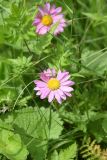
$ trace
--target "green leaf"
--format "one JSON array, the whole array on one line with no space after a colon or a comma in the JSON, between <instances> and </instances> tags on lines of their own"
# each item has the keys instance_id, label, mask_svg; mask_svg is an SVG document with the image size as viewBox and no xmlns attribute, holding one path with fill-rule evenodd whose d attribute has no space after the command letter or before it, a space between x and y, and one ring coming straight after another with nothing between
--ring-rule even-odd
<instances>
[{"instance_id":1,"label":"green leaf","mask_svg":"<svg viewBox=\"0 0 107 160\"><path fill-rule=\"evenodd\" d=\"M37 41L36 41L32 44L35 46L31 47L35 49L33 50L37 53L35 54L43 54L41 53L46 52L48 46L48 50L49 48L50 43L51 45L51 41L53 37L50 33L47 34L40 37L38 37Z\"/></svg>"},{"instance_id":2,"label":"green leaf","mask_svg":"<svg viewBox=\"0 0 107 160\"><path fill-rule=\"evenodd\" d=\"M23 133L23 136L21 132L20 135L21 133L21 137L24 143L26 144L27 148L28 149L31 156L33 160L44 160L45 159L48 147L46 139L45 141L44 141L40 139L32 138L27 135L24 135Z\"/></svg>"},{"instance_id":3,"label":"green leaf","mask_svg":"<svg viewBox=\"0 0 107 160\"><path fill-rule=\"evenodd\" d=\"M28 152L25 146L22 142L20 136L17 134L13 134L15 133L6 129L0 129L0 153L7 157L8 159L13 160L26 160L27 158ZM6 126L6 124L3 125Z\"/></svg>"},{"instance_id":4,"label":"green leaf","mask_svg":"<svg viewBox=\"0 0 107 160\"><path fill-rule=\"evenodd\" d=\"M76 157L77 149L77 144L75 143L69 146L69 147L65 149L60 151L59 156L59 160L67 160L74 159Z\"/></svg>"},{"instance_id":5,"label":"green leaf","mask_svg":"<svg viewBox=\"0 0 107 160\"><path fill-rule=\"evenodd\" d=\"M51 154L50 160L59 160L58 153L56 150Z\"/></svg>"},{"instance_id":6,"label":"green leaf","mask_svg":"<svg viewBox=\"0 0 107 160\"><path fill-rule=\"evenodd\" d=\"M15 114L13 114L15 117L13 124L18 126L15 127L17 128L18 127L20 131L21 129L27 134L35 138L44 139L54 139L58 138L61 133L62 129L63 129L62 126L63 123L62 122L58 116L59 115L55 112L51 111L51 109L39 108L41 109L35 108L30 108L32 107L28 108L27 108L16 111Z\"/></svg>"},{"instance_id":7,"label":"green leaf","mask_svg":"<svg viewBox=\"0 0 107 160\"><path fill-rule=\"evenodd\" d=\"M21 136L24 142L27 146L30 153L34 160L42 160L45 158L47 150L47 143L49 139L54 139L58 138L61 133L62 129L63 129L62 124L63 124L59 117L57 113L48 108L48 109L43 108L43 107L39 109L40 108L30 108L32 107L28 108L21 109L12 114L16 118L13 120L13 124L15 128L15 129ZM34 146L36 147L31 147Z\"/></svg>"},{"instance_id":8,"label":"green leaf","mask_svg":"<svg viewBox=\"0 0 107 160\"><path fill-rule=\"evenodd\" d=\"M94 135L98 142L99 140L99 142L105 139L106 138L106 134L103 127L102 126L103 118L101 118L99 119L90 121L87 126L88 126L88 132L89 132L93 135Z\"/></svg>"},{"instance_id":9,"label":"green leaf","mask_svg":"<svg viewBox=\"0 0 107 160\"><path fill-rule=\"evenodd\" d=\"M88 70L96 73L97 74L104 74L105 71L107 71L107 51L104 52L100 51L96 52L92 51L90 51L87 49L86 48L82 54L81 60L82 64L83 65L89 70L83 69L81 71L82 73L88 71Z\"/></svg>"},{"instance_id":10,"label":"green leaf","mask_svg":"<svg viewBox=\"0 0 107 160\"><path fill-rule=\"evenodd\" d=\"M102 127L107 134L107 119L104 119L102 123Z\"/></svg>"}]
</instances>

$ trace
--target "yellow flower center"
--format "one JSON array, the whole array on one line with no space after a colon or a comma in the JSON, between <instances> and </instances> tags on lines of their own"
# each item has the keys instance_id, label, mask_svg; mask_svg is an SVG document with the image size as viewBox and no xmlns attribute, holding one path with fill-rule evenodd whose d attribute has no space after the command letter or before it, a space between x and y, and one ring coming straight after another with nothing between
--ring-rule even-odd
<instances>
[{"instance_id":1,"label":"yellow flower center","mask_svg":"<svg viewBox=\"0 0 107 160\"><path fill-rule=\"evenodd\" d=\"M53 22L53 20L51 16L50 15L46 15L42 17L42 24L46 26L50 26Z\"/></svg>"},{"instance_id":2,"label":"yellow flower center","mask_svg":"<svg viewBox=\"0 0 107 160\"><path fill-rule=\"evenodd\" d=\"M48 82L47 84L49 89L53 90L57 90L60 86L60 81L55 78L51 78Z\"/></svg>"}]
</instances>

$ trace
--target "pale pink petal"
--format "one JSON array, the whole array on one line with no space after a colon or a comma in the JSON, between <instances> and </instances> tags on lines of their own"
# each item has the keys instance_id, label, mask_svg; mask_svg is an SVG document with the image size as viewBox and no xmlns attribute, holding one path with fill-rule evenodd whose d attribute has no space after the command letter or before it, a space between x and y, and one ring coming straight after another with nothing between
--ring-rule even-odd
<instances>
[{"instance_id":1,"label":"pale pink petal","mask_svg":"<svg viewBox=\"0 0 107 160\"><path fill-rule=\"evenodd\" d=\"M42 7L38 7L38 9L42 16L46 15L45 14L44 9Z\"/></svg>"},{"instance_id":2,"label":"pale pink petal","mask_svg":"<svg viewBox=\"0 0 107 160\"><path fill-rule=\"evenodd\" d=\"M69 72L64 72L58 71L57 79L60 80L69 74Z\"/></svg>"},{"instance_id":3,"label":"pale pink petal","mask_svg":"<svg viewBox=\"0 0 107 160\"><path fill-rule=\"evenodd\" d=\"M64 100L66 100L66 95L64 94L60 96L62 97L61 98Z\"/></svg>"},{"instance_id":4,"label":"pale pink petal","mask_svg":"<svg viewBox=\"0 0 107 160\"><path fill-rule=\"evenodd\" d=\"M33 25L38 25L39 24L41 20L37 18L36 18L33 23Z\"/></svg>"},{"instance_id":5,"label":"pale pink petal","mask_svg":"<svg viewBox=\"0 0 107 160\"><path fill-rule=\"evenodd\" d=\"M63 91L59 89L57 91L59 95L60 95L62 99L66 100L66 97Z\"/></svg>"},{"instance_id":6,"label":"pale pink petal","mask_svg":"<svg viewBox=\"0 0 107 160\"><path fill-rule=\"evenodd\" d=\"M54 77L56 74L56 70L54 69L52 69L52 76Z\"/></svg>"},{"instance_id":7,"label":"pale pink petal","mask_svg":"<svg viewBox=\"0 0 107 160\"><path fill-rule=\"evenodd\" d=\"M73 95L67 92L63 92L67 95L65 96L71 97Z\"/></svg>"},{"instance_id":8,"label":"pale pink petal","mask_svg":"<svg viewBox=\"0 0 107 160\"><path fill-rule=\"evenodd\" d=\"M35 87L34 90L37 91L41 89L39 87Z\"/></svg>"},{"instance_id":9,"label":"pale pink petal","mask_svg":"<svg viewBox=\"0 0 107 160\"><path fill-rule=\"evenodd\" d=\"M36 84L38 80L37 80L32 81Z\"/></svg>"},{"instance_id":10,"label":"pale pink petal","mask_svg":"<svg viewBox=\"0 0 107 160\"><path fill-rule=\"evenodd\" d=\"M66 86L66 85L69 86L76 84L72 81L68 80L68 81L61 82L61 85Z\"/></svg>"},{"instance_id":11,"label":"pale pink petal","mask_svg":"<svg viewBox=\"0 0 107 160\"><path fill-rule=\"evenodd\" d=\"M38 86L36 87L45 87L47 84L45 82L41 81L37 81L35 84Z\"/></svg>"},{"instance_id":12,"label":"pale pink petal","mask_svg":"<svg viewBox=\"0 0 107 160\"><path fill-rule=\"evenodd\" d=\"M60 88L61 90L66 92L70 92L74 90L72 87L62 86Z\"/></svg>"},{"instance_id":13,"label":"pale pink petal","mask_svg":"<svg viewBox=\"0 0 107 160\"><path fill-rule=\"evenodd\" d=\"M53 100L55 95L54 91L51 91L48 96L48 101L51 102L53 101L51 100Z\"/></svg>"},{"instance_id":14,"label":"pale pink petal","mask_svg":"<svg viewBox=\"0 0 107 160\"><path fill-rule=\"evenodd\" d=\"M59 33L64 31L64 28L63 27L59 27L55 29L57 30L54 31L54 35L60 34Z\"/></svg>"},{"instance_id":15,"label":"pale pink petal","mask_svg":"<svg viewBox=\"0 0 107 160\"><path fill-rule=\"evenodd\" d=\"M48 89L45 89L41 95L40 99L41 97L41 99L45 99L48 95L50 92L51 91L47 88Z\"/></svg>"},{"instance_id":16,"label":"pale pink petal","mask_svg":"<svg viewBox=\"0 0 107 160\"><path fill-rule=\"evenodd\" d=\"M55 13L55 9L56 7L57 6L53 5L50 10L50 14L54 14Z\"/></svg>"},{"instance_id":17,"label":"pale pink petal","mask_svg":"<svg viewBox=\"0 0 107 160\"><path fill-rule=\"evenodd\" d=\"M62 7L59 7L55 9L55 13L57 14L61 12L62 11Z\"/></svg>"},{"instance_id":18,"label":"pale pink petal","mask_svg":"<svg viewBox=\"0 0 107 160\"><path fill-rule=\"evenodd\" d=\"M43 72L47 75L45 76L54 77L56 74L56 70L54 69L48 69Z\"/></svg>"},{"instance_id":19,"label":"pale pink petal","mask_svg":"<svg viewBox=\"0 0 107 160\"><path fill-rule=\"evenodd\" d=\"M59 14L62 10L62 8L61 7L55 8L55 6L53 6L50 11L50 13L54 15Z\"/></svg>"},{"instance_id":20,"label":"pale pink petal","mask_svg":"<svg viewBox=\"0 0 107 160\"><path fill-rule=\"evenodd\" d=\"M45 6L45 11L48 11L49 13L50 9L50 3L46 3Z\"/></svg>"},{"instance_id":21,"label":"pale pink petal","mask_svg":"<svg viewBox=\"0 0 107 160\"><path fill-rule=\"evenodd\" d=\"M58 89L57 91L59 95L63 95L64 94L62 90Z\"/></svg>"},{"instance_id":22,"label":"pale pink petal","mask_svg":"<svg viewBox=\"0 0 107 160\"><path fill-rule=\"evenodd\" d=\"M55 97L60 105L62 103L61 98L61 96L57 93L59 92L55 91Z\"/></svg>"},{"instance_id":23,"label":"pale pink petal","mask_svg":"<svg viewBox=\"0 0 107 160\"><path fill-rule=\"evenodd\" d=\"M44 73L40 73L40 79L45 82L47 82L49 79L49 77Z\"/></svg>"},{"instance_id":24,"label":"pale pink petal","mask_svg":"<svg viewBox=\"0 0 107 160\"><path fill-rule=\"evenodd\" d=\"M45 26L41 23L39 23L36 28L36 32L40 32L38 31L44 27Z\"/></svg>"},{"instance_id":25,"label":"pale pink petal","mask_svg":"<svg viewBox=\"0 0 107 160\"><path fill-rule=\"evenodd\" d=\"M49 31L50 27L48 26L43 26L40 30L39 28L38 34L43 35L45 34Z\"/></svg>"},{"instance_id":26,"label":"pale pink petal","mask_svg":"<svg viewBox=\"0 0 107 160\"><path fill-rule=\"evenodd\" d=\"M59 22L59 24L62 18L63 20L63 14L59 14L61 15L54 15L52 16L53 20L53 23L55 23Z\"/></svg>"},{"instance_id":27,"label":"pale pink petal","mask_svg":"<svg viewBox=\"0 0 107 160\"><path fill-rule=\"evenodd\" d=\"M67 81L70 77L70 75L69 75L65 76L65 77L61 79L61 83Z\"/></svg>"},{"instance_id":28,"label":"pale pink petal","mask_svg":"<svg viewBox=\"0 0 107 160\"><path fill-rule=\"evenodd\" d=\"M35 94L39 96L40 94L41 96L41 92L39 91Z\"/></svg>"}]
</instances>

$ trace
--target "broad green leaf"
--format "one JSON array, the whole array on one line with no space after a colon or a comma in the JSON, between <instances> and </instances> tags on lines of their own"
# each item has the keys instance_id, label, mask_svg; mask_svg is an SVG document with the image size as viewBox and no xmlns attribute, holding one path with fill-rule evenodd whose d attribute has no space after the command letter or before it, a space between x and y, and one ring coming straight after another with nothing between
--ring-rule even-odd
<instances>
[{"instance_id":1,"label":"broad green leaf","mask_svg":"<svg viewBox=\"0 0 107 160\"><path fill-rule=\"evenodd\" d=\"M0 153L7 157L8 159L13 160L26 160L27 158L28 152L25 146L21 140L20 136L17 134L13 134L15 133L7 129L0 128ZM4 128L6 125L7 124L4 124Z\"/></svg>"},{"instance_id":2,"label":"broad green leaf","mask_svg":"<svg viewBox=\"0 0 107 160\"><path fill-rule=\"evenodd\" d=\"M34 160L42 160L45 158L47 150L47 143L49 139L54 139L58 138L61 133L62 129L62 122L58 116L59 115L55 112L51 111L51 109L40 108L31 108L31 107L29 108L21 109L12 114L16 118L13 120L13 124L16 131L20 134L30 153ZM34 146L36 147L31 147Z\"/></svg>"},{"instance_id":3,"label":"broad green leaf","mask_svg":"<svg viewBox=\"0 0 107 160\"><path fill-rule=\"evenodd\" d=\"M59 117L57 113L52 111L51 109L39 108L41 109L35 108L31 108L31 107L29 108L21 109L15 112L15 114L13 114L15 117L13 124L16 125L16 130L17 128L18 127L21 131L21 128L23 132L23 129L25 133L35 138L44 139L54 139L58 138L61 133L62 129L62 124L63 124Z\"/></svg>"}]
</instances>

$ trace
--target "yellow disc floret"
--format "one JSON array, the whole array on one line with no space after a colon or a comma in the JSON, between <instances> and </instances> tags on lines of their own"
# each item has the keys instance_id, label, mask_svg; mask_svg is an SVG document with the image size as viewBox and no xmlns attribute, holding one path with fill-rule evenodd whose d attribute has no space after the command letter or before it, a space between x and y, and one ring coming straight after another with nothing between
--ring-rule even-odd
<instances>
[{"instance_id":1,"label":"yellow disc floret","mask_svg":"<svg viewBox=\"0 0 107 160\"><path fill-rule=\"evenodd\" d=\"M47 84L49 89L54 90L55 90L59 89L60 85L60 81L55 78L51 78L48 82Z\"/></svg>"},{"instance_id":2,"label":"yellow disc floret","mask_svg":"<svg viewBox=\"0 0 107 160\"><path fill-rule=\"evenodd\" d=\"M46 15L42 17L42 24L46 26L50 26L53 22L53 20L51 16L50 15Z\"/></svg>"}]
</instances>

